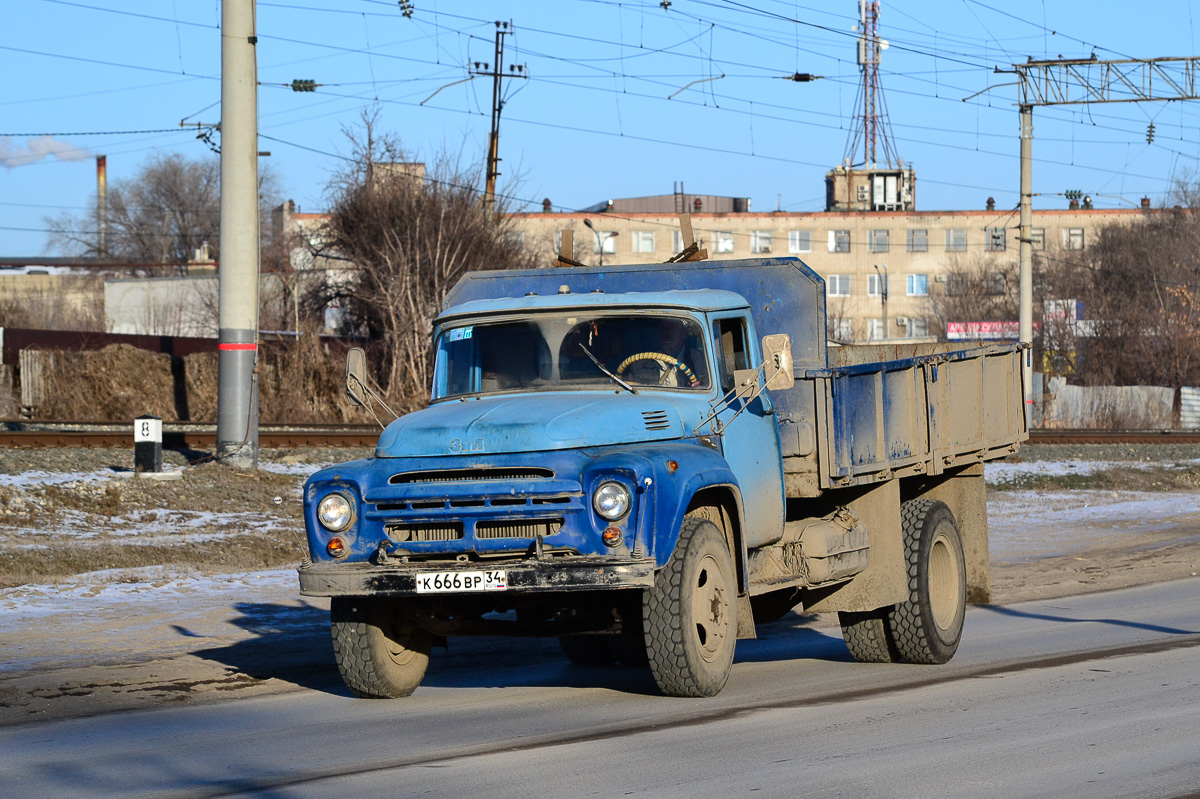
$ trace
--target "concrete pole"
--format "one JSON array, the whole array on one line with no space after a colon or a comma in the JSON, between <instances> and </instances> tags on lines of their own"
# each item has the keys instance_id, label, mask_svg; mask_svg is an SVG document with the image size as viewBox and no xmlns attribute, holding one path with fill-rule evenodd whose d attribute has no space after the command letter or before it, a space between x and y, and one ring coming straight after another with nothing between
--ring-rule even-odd
<instances>
[{"instance_id":1,"label":"concrete pole","mask_svg":"<svg viewBox=\"0 0 1200 799\"><path fill-rule=\"evenodd\" d=\"M1019 333L1021 342L1031 345L1033 340L1032 307L1033 294L1031 229L1032 223L1032 170L1033 106L1029 104L1020 104L1020 196L1019 241L1020 278L1019 299ZM1032 346L1025 351L1022 370L1027 428L1032 422L1033 400L1033 375Z\"/></svg>"},{"instance_id":2,"label":"concrete pole","mask_svg":"<svg viewBox=\"0 0 1200 799\"><path fill-rule=\"evenodd\" d=\"M218 405L217 456L223 461L240 468L258 468L258 413L255 369L257 348L259 268L259 234L258 195L255 0L222 0L221 180L220 221Z\"/></svg>"}]
</instances>

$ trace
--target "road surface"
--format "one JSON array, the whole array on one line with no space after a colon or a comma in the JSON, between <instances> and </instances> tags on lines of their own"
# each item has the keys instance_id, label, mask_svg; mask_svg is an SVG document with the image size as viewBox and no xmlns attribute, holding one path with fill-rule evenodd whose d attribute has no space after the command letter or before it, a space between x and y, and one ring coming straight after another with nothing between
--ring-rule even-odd
<instances>
[{"instance_id":1,"label":"road surface","mask_svg":"<svg viewBox=\"0 0 1200 799\"><path fill-rule=\"evenodd\" d=\"M1185 797L1200 793L1200 578L1131 589L969 611L963 645L950 665L936 667L852 663L836 630L813 625L795 613L763 629L762 639L741 642L729 687L713 700L689 700L655 697L649 674L626 668L580 668L548 655L523 655L521 641L503 641L439 658L439 670L407 701L353 700L331 680L287 694L0 728L0 766L6 797L87 797L128 796L409 797L423 796L884 797Z\"/></svg>"}]
</instances>

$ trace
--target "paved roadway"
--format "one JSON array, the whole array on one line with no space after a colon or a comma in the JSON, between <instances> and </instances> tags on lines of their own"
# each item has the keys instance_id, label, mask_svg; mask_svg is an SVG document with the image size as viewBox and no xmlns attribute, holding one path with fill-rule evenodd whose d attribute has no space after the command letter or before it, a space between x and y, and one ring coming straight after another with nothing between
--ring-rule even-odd
<instances>
[{"instance_id":1,"label":"paved roadway","mask_svg":"<svg viewBox=\"0 0 1200 799\"><path fill-rule=\"evenodd\" d=\"M0 793L8 797L213 796L320 797L611 797L1056 797L1200 797L1200 579L1014 606L973 608L968 614L966 638L955 660L943 668L850 663L838 632L793 615L765 628L762 640L741 642L730 686L715 700L658 698L647 674L630 668L573 668L560 659L522 657L519 640L475 648L457 662L452 654L411 699L387 702L354 700L339 690L308 689L275 696L0 729Z\"/></svg>"}]
</instances>

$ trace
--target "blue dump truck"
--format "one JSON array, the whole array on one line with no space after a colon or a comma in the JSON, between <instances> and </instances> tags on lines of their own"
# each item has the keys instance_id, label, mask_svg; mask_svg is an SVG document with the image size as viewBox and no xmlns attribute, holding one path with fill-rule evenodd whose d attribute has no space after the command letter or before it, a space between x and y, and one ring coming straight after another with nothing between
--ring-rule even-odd
<instances>
[{"instance_id":1,"label":"blue dump truck","mask_svg":"<svg viewBox=\"0 0 1200 799\"><path fill-rule=\"evenodd\" d=\"M303 496L310 558L298 569L302 595L330 597L333 647L341 674L352 692L363 697L405 697L422 682L432 646L458 635L556 636L573 663L648 666L666 696L713 696L729 679L736 641L798 606L806 612L837 612L850 654L858 661L941 664L955 655L968 602L988 602L990 587L983 462L1012 454L1027 437L1019 344L965 346L913 343L828 347L824 281L797 258L764 259L468 273L450 292L432 330L436 363L429 407L394 420L382 433L373 457L322 469L308 479ZM346 390L358 403L371 401L361 353L351 354Z\"/></svg>"}]
</instances>

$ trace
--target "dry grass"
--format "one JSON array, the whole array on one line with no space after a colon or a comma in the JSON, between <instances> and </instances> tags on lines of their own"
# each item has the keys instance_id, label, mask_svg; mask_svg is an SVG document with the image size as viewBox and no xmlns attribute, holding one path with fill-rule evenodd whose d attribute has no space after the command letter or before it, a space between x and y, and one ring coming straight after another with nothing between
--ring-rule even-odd
<instances>
[{"instance_id":1,"label":"dry grass","mask_svg":"<svg viewBox=\"0 0 1200 799\"><path fill-rule=\"evenodd\" d=\"M171 357L121 344L90 352L47 352L45 369L46 397L42 406L36 409L35 418L60 421L102 421L125 422L138 415L154 414L168 421L178 421L186 408L186 420L213 423L217 415L218 357L216 353L199 353L184 357L182 395L177 399ZM332 423L361 420L358 411L343 398L344 357L311 332L295 340L263 348L258 370L260 406L259 417L261 423Z\"/></svg>"},{"instance_id":2,"label":"dry grass","mask_svg":"<svg viewBox=\"0 0 1200 799\"><path fill-rule=\"evenodd\" d=\"M988 486L994 490L1075 490L1136 491L1191 491L1200 486L1200 467L1192 465L1181 468L1173 468L1169 466L1156 466L1149 468L1116 467L1089 473L1069 474L1024 474L1016 476L1012 481Z\"/></svg>"},{"instance_id":3,"label":"dry grass","mask_svg":"<svg viewBox=\"0 0 1200 799\"><path fill-rule=\"evenodd\" d=\"M304 478L261 471L241 472L217 463L189 468L183 480L167 482L133 478L118 478L102 481L75 481L54 485L35 484L0 488L0 589L30 583L55 583L86 572L163 566L184 568L207 573L286 567L297 564L304 553L300 493Z\"/></svg>"}]
</instances>

